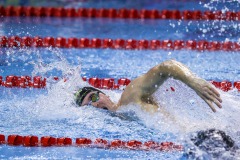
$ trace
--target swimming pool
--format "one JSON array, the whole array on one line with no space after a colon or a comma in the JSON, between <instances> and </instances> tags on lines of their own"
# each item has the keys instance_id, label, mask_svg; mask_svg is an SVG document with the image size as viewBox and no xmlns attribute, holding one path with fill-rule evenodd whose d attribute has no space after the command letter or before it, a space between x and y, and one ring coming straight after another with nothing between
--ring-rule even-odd
<instances>
[{"instance_id":1,"label":"swimming pool","mask_svg":"<svg viewBox=\"0 0 240 160\"><path fill-rule=\"evenodd\" d=\"M215 113L211 113L210 109L189 89L181 83L170 79L161 89L156 96L164 107L177 119L176 123L169 121L159 113L151 115L140 110L138 106L132 105L127 106L116 114L103 110L99 110L89 106L77 108L73 101L72 94L76 87L85 85L80 76L118 79L123 77L133 79L142 74L155 65L167 59L175 59L185 64L203 79L220 81L227 80L232 82L240 80L239 52L207 51L202 52L191 50L127 50L105 49L76 49L49 48L1 48L0 66L1 76L14 75L24 75L48 77L48 84L46 89L32 89L10 88L1 87L1 100L0 105L1 113L1 134L8 135L12 134L61 137L66 136L73 138L84 137L93 139L100 138L109 140L120 139L125 141L135 139L143 142L153 140L158 142L171 141L178 144L182 144L186 147L191 146L190 137L191 133L208 128L217 128L226 131L235 141L237 146L240 146L239 127L239 93L236 89L229 92L221 92L223 101L223 109ZM147 19L141 20L126 19L88 18L38 18L8 17L1 18L0 31L1 35L14 36L39 36L44 37L48 36L100 38L146 39L199 40L205 39L210 40L239 42L239 21L190 21L168 20L151 20ZM101 158L140 159L185 159L184 152L166 152L119 149L113 150L98 148L64 147L30 147L0 145L1 159L77 159L92 158L97 159ZM208 5L194 1L169 3L158 1L148 3L144 1L138 4L134 4L128 1L124 1L127 8L134 8L163 9L198 9L204 10L216 5L218 10L225 8L232 10L238 10L239 2L235 1L234 5L228 2L222 3L215 1L205 1ZM79 3L68 3L68 6L99 7L110 7L121 8L123 4L114 1L93 3L93 1ZM118 90L103 90L112 96L113 101L117 101L122 91ZM52 76L65 77L69 78L67 82L62 81L52 81ZM224 156L233 159L239 157L239 153L232 155L226 151ZM171 86L175 87L175 92L165 91ZM199 152L200 156L210 156L203 153Z\"/></svg>"}]
</instances>

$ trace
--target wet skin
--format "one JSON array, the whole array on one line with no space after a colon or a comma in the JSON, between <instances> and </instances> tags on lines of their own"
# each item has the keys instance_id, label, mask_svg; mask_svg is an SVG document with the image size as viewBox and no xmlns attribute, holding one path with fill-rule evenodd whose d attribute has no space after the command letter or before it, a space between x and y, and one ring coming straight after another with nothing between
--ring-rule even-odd
<instances>
[{"instance_id":1,"label":"wet skin","mask_svg":"<svg viewBox=\"0 0 240 160\"><path fill-rule=\"evenodd\" d=\"M111 111L116 111L120 107L132 103L139 104L143 110L154 113L159 110L164 112L163 108L157 105L157 103L153 100L152 96L157 89L170 77L181 81L187 85L195 91L199 97L203 99L211 109L214 112L216 112L216 105L218 108L222 108L222 100L220 97L220 95L213 85L201 78L192 73L188 68L181 63L174 60L168 60L152 68L146 73L140 76L134 80L127 86L122 94L120 99L117 104L111 101L109 97L104 94L99 93L99 100L90 104L93 106L99 108L106 108ZM93 91L86 95L83 101L82 105L88 105L91 100L90 98L91 94L95 93L97 91Z\"/></svg>"}]
</instances>

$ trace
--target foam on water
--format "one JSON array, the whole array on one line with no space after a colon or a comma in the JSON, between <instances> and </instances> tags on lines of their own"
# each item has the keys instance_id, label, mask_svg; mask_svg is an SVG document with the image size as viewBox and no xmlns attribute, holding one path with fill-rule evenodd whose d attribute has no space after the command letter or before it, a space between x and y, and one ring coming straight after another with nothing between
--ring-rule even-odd
<instances>
[{"instance_id":1,"label":"foam on water","mask_svg":"<svg viewBox=\"0 0 240 160\"><path fill-rule=\"evenodd\" d=\"M54 120L68 118L71 125L82 125L94 132L90 137L99 137L104 136L98 131L102 130L105 133L115 133L128 135L128 138L133 138L145 141L148 136L146 133L151 131L151 129L157 130L161 134L168 133L172 133L178 136L178 140L183 141L189 145L192 143L189 139L189 134L199 131L214 128L222 130L229 134L236 141L236 145L240 143L237 137L239 133L240 112L239 93L235 90L228 92L219 91L223 100L222 109L217 108L217 112L214 114L204 101L196 95L194 91L181 82L173 79L166 81L154 95L155 98L161 107L157 113L151 114L141 110L139 105L131 104L124 106L115 114L88 106L78 108L74 102L73 95L77 88L88 85L88 84L82 81L79 71L80 67L81 66L73 67L63 61L64 62L57 62L58 66L64 66L59 68L68 79L65 83L63 79L47 88L47 95L43 94L33 103L37 106L30 113L36 113L35 116L40 120ZM122 91L116 91L104 90L105 93L110 96L113 101L117 102L120 97ZM198 149L196 156L204 156L206 153ZM135 134L136 131L140 131L145 128L149 128L142 134ZM224 157L232 157L230 152L225 152ZM41 72L38 67L33 71ZM44 72L49 70L45 67L43 67ZM173 138L171 137L164 137L165 140ZM171 91L170 87L174 87L175 91ZM74 136L75 134L70 132L69 134ZM56 64L54 63L49 66L55 66ZM127 127L131 125L131 129ZM89 131L85 132L89 135ZM54 68L49 67L50 70ZM152 134L150 137L153 138Z\"/></svg>"},{"instance_id":2,"label":"foam on water","mask_svg":"<svg viewBox=\"0 0 240 160\"><path fill-rule=\"evenodd\" d=\"M38 49L0 49L0 54L0 72L5 75L9 73L18 75L25 74L34 76L39 75L47 77L48 85L45 90L29 89L0 88L2 101L0 101L0 114L1 120L0 131L4 134L17 134L24 135L33 134L39 136L44 135L78 137L99 138L113 139L118 138L124 140L135 139L143 141L149 140L178 142L185 145L187 149L194 146L189 136L197 131L214 128L223 130L235 140L237 146L240 146L240 132L239 128L240 118L240 97L237 91L224 92L220 91L223 102L223 108L214 113L190 88L178 81L170 79L154 94L155 98L161 107L157 113L151 114L141 110L137 104L130 104L121 108L116 114L89 106L79 107L75 104L73 93L80 87L89 85L82 81L81 74L85 73L80 68L88 67L85 72L97 67L105 68L110 76L122 71L119 75L133 78L147 71L150 67L167 59L174 58L186 64L201 76L207 79L222 80L226 77L233 81L239 80L238 55L234 53L214 52L207 52L201 53L193 51L129 51L115 50L116 55L109 56L109 50L84 50L81 55L70 49L65 56L62 50L49 48L43 51ZM70 19L50 21L50 19L33 20L17 18L7 20L0 24L0 34L5 35L17 35L64 36L81 36L105 38L119 38L174 39L201 39L231 41L239 41L239 24L235 21L207 21L201 22L169 21L156 21L148 20L142 21L102 20ZM93 154L104 153L99 157L110 154L112 158L117 156L129 158L162 159L178 159L181 155L158 153L131 151L106 151L94 149L51 148L31 148L26 151L20 147L12 148L12 159L17 156L17 159L45 159L59 157L58 155L77 157L88 156ZM208 10L220 10L224 13L230 11L239 9L239 0L227 1L211 0L207 2L198 2ZM122 91L103 90L115 103L119 99ZM223 154L225 159L238 159L240 155L240 150L237 150L235 156L225 150ZM196 157L205 157L205 152L197 149ZM31 155L20 156L22 151L28 153L30 149L35 152ZM11 152L11 147L0 147L4 153ZM57 82L52 80L52 76L64 77ZM72 57L73 64L69 63L67 56ZM78 56L70 56L72 51ZM174 87L175 91L171 91L170 87ZM95 26L102 26L98 30ZM68 30L70 26L74 30ZM25 27L26 24L32 27ZM155 26L164 26L159 28Z\"/></svg>"},{"instance_id":3,"label":"foam on water","mask_svg":"<svg viewBox=\"0 0 240 160\"><path fill-rule=\"evenodd\" d=\"M220 93L223 100L223 108L221 109L217 108L217 112L213 113L203 100L196 95L194 91L182 83L173 79L169 79L155 94L155 98L161 107L157 113L153 115L140 110L140 107L134 104L131 104L126 107L124 107L118 112L124 112L132 110L136 113L147 126L156 128L165 132L181 132L184 134L209 128L216 128L224 130L230 133L236 133L238 130L238 122L240 122L240 116L239 118L240 110L239 97L238 93L234 91L226 93L219 90ZM89 111L97 117L101 117L102 112L95 112L94 109L90 109L86 106L83 110L76 108L73 97L73 93L80 87L89 85L82 81L80 74L80 66L72 66L61 56L61 52L57 52L59 57L60 61L54 62L44 66L42 65L35 67L33 73L43 73L56 68L62 71L64 77L68 79L65 83L63 79L56 83L47 87L48 95L40 95L35 102L35 111L38 112L38 116L47 118L51 118L82 117L84 113L87 117L87 111ZM111 97L113 101L117 102L121 95L121 91L112 91L104 90ZM83 122L83 118L79 118L75 122ZM172 86L175 90L174 92L170 90ZM161 113L164 109L165 114Z\"/></svg>"},{"instance_id":4,"label":"foam on water","mask_svg":"<svg viewBox=\"0 0 240 160\"><path fill-rule=\"evenodd\" d=\"M77 59L78 65L73 65L68 62L61 50L48 48L47 51L54 55L52 58L47 59L44 54L36 50L33 56L38 57L37 61L33 61L31 57L27 62L33 65L32 75L50 75L47 73L59 73L64 78L55 83L52 79L52 75L48 79L48 84L46 89L42 91L35 89L26 90L22 89L2 89L7 96L5 100L0 102L2 112L1 115L3 121L1 129L3 133L10 134L28 134L62 136L77 137L79 136L93 138L99 137L112 139L116 138L120 138L124 140L133 139L144 141L152 139L158 141L171 141L190 144L189 136L191 133L209 128L215 128L223 130L230 134L239 146L240 142L239 137L239 116L240 111L239 100L239 93L236 91L226 92L219 91L223 100L223 108L214 113L211 110L193 91L181 82L171 79L165 82L161 88L153 95L161 107L157 113L151 114L141 110L139 105L134 104L130 104L121 108L117 113L113 113L90 106L79 107L75 104L73 93L80 87L90 85L82 81L81 74L81 58ZM116 103L119 99L122 91L103 90ZM27 58L22 55L22 61L26 61ZM15 51L7 56L13 57ZM170 87L174 87L175 91L171 91ZM164 108L165 114L161 113ZM98 60L98 56L94 57ZM197 152L201 155L201 151Z\"/></svg>"},{"instance_id":5,"label":"foam on water","mask_svg":"<svg viewBox=\"0 0 240 160\"><path fill-rule=\"evenodd\" d=\"M185 133L210 128L216 128L225 130L227 129L232 132L236 132L238 129L238 122L240 122L239 114L240 112L239 96L236 96L234 90L231 95L231 93L226 93L218 90L220 93L223 100L222 104L223 108L219 109L216 105L217 111L216 113L212 112L206 103L191 89L181 82L171 79L169 79L160 89L159 91L154 94L161 107L172 116L169 120L180 126ZM169 87L173 87L176 91L166 91L166 89L170 90ZM161 112L158 113L161 114Z\"/></svg>"},{"instance_id":6,"label":"foam on water","mask_svg":"<svg viewBox=\"0 0 240 160\"><path fill-rule=\"evenodd\" d=\"M65 68L73 68L66 72L63 71L64 74L70 75L68 83L69 87L64 87L67 82L60 81L55 85L48 89L48 97L53 100L56 105L52 105L52 103L47 102L46 106L50 105L54 110L58 110L58 112L52 111L56 116L49 115L49 110L41 110L43 115L47 115L47 117L63 118L67 116L71 117L75 117L70 123L79 125L80 124L84 124L94 131L92 137L99 136L104 136L97 131L102 130L106 133L116 133L122 135L128 135L121 138L132 138L141 140L152 139L171 140L176 139L173 141L184 141L188 144L192 143L189 139L189 135L194 132L211 128L215 128L223 130L229 134L236 142L238 146L240 142L238 137L239 131L238 125L240 121L239 116L240 111L239 100L239 93L235 90L226 93L219 90L220 93L223 100L223 108L214 113L211 110L192 90L182 83L173 79L169 79L155 94L156 99L168 115L162 114L161 110L153 115L141 110L140 107L135 104L131 104L122 108L117 113L121 115L113 115L89 106L78 109L72 100L72 91L80 85L81 86L87 85L86 83L81 81L78 69L81 67L74 67L71 66L67 67L63 64L59 64ZM121 95L121 91L109 91L105 90L106 94L110 95L113 101L117 102ZM207 154L200 150L196 153L201 156ZM225 152L225 157L233 157L229 152ZM55 93L62 93L61 97L56 97ZM172 135L167 133L172 133L179 138L175 139ZM154 136L157 132L163 136ZM170 87L174 88L175 92L170 91ZM136 134L136 131L143 132L142 134ZM70 70L73 74L67 74ZM70 107L64 107L63 103ZM47 99L44 95L42 99ZM152 129L154 130L152 134Z\"/></svg>"}]
</instances>

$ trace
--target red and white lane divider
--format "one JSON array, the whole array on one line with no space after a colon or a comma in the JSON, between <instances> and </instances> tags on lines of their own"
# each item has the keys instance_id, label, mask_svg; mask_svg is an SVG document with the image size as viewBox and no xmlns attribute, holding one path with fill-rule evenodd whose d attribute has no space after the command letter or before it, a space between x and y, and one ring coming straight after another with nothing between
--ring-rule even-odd
<instances>
[{"instance_id":1,"label":"red and white lane divider","mask_svg":"<svg viewBox=\"0 0 240 160\"><path fill-rule=\"evenodd\" d=\"M229 21L231 20L236 21L240 20L240 12L226 11L224 14L221 10L215 11L185 10L184 11L174 10L157 10L155 9L151 10L143 9L139 10L135 9L129 9L123 8L119 9L97 8L82 8L74 9L76 8L48 7L35 7L31 6L27 7L21 6L13 7L15 6L9 6L5 7L0 5L0 16L24 16L29 17L33 16L40 17L77 17L100 18L110 18L133 19L164 19L187 20L224 20Z\"/></svg>"},{"instance_id":2,"label":"red and white lane divider","mask_svg":"<svg viewBox=\"0 0 240 160\"><path fill-rule=\"evenodd\" d=\"M8 75L10 76L6 76L5 81L4 81L2 76L0 76L0 86L11 88L13 87L24 88L45 88L47 84L47 78L43 78L40 76L36 76L32 77L28 76L20 76ZM92 78L86 79L88 78L82 77L83 81L87 81L89 84L97 88L106 89L118 89L122 86L126 86L127 85L131 82L129 79L125 78L121 78L117 80L117 83L115 83L115 79L111 78L102 78L104 79L96 78ZM56 77L52 78L56 81L60 80L60 78ZM64 79L64 81L67 81L67 79Z\"/></svg>"},{"instance_id":3,"label":"red and white lane divider","mask_svg":"<svg viewBox=\"0 0 240 160\"><path fill-rule=\"evenodd\" d=\"M24 88L42 88L46 87L46 78L41 79L43 78L39 76L29 77L31 76L20 76L8 75L10 76L6 76L6 78L4 82L2 75L1 77L0 75L0 86L11 88L13 87Z\"/></svg>"},{"instance_id":4,"label":"red and white lane divider","mask_svg":"<svg viewBox=\"0 0 240 160\"><path fill-rule=\"evenodd\" d=\"M182 145L175 144L172 142L161 142L161 143L153 141L148 141L143 143L143 142L135 140L123 141L118 139L110 141L100 138L98 138L94 140L87 138L76 138L75 141L71 138L67 137L62 137L58 138L50 136L44 136L40 138L36 136L30 135L26 136L16 135L8 135L6 140L5 135L1 134L0 135L0 145L3 144L14 146L36 147L48 147L53 146L57 147L64 146L89 147L93 147L109 149L119 149L117 148L125 149L140 150L144 150L149 151L147 150L164 151L180 151L184 150Z\"/></svg>"},{"instance_id":5,"label":"red and white lane divider","mask_svg":"<svg viewBox=\"0 0 240 160\"><path fill-rule=\"evenodd\" d=\"M45 88L47 84L47 78L43 78L40 76L36 76L32 77L28 76L20 76L8 75L10 76L6 76L5 81L4 81L2 76L0 76L0 86L11 88L13 87L24 88ZM104 89L120 89L123 87L128 85L131 81L130 79L126 78L121 78L116 80L113 78L99 78L95 77L91 78L82 77L83 81L86 81L91 85L97 88ZM215 81L210 81L215 87L220 89L226 92L231 90L235 88L239 91L240 91L240 81L231 82L229 81L223 81L219 82ZM52 78L56 81L60 80L60 78L58 77L54 77ZM176 90L172 87L170 87L171 92ZM65 82L68 79L64 79ZM168 90L169 89L165 90L168 91Z\"/></svg>"},{"instance_id":6,"label":"red and white lane divider","mask_svg":"<svg viewBox=\"0 0 240 160\"><path fill-rule=\"evenodd\" d=\"M179 50L184 49L188 50L205 51L240 51L240 42L224 41L226 42L210 41L202 40L198 41L192 40L149 40L143 39L139 40L133 39L114 39L106 38L102 39L96 38L78 38L74 37L70 38L58 37L57 38L51 37L44 37L44 38L36 36L37 37L25 37L13 36L9 37L5 36L0 36L0 47L47 47L70 48L89 48L116 49L139 50L156 50L160 49L167 50Z\"/></svg>"}]
</instances>

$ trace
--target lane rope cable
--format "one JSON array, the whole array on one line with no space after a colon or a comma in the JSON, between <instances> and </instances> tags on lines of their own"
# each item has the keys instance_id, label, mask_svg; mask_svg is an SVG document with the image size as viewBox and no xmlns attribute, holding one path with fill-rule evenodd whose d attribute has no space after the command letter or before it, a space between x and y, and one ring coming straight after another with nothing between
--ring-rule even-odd
<instances>
[{"instance_id":1,"label":"lane rope cable","mask_svg":"<svg viewBox=\"0 0 240 160\"><path fill-rule=\"evenodd\" d=\"M64 38L60 37L56 38L50 37L43 38L37 37L25 37L11 36L13 37L0 36L0 47L45 47L80 48L101 48L124 49L187 49L203 51L204 50L214 51L218 50L231 51L239 51L240 47L239 42L227 42L190 41L175 40L177 41L165 40L138 40L130 39L126 40L122 39L101 39L95 38L91 39L85 38ZM102 8L98 9L94 8L78 8L80 9L68 8L42 7L27 7L19 6L15 7L11 6L6 7L0 6L0 17L17 16L55 17L78 17L101 18L112 18L135 19L164 19L187 20L217 20L236 21L240 20L240 12L227 11L223 13L220 11L204 11L204 12L197 10L193 11L187 10L182 11L176 10L164 10L160 11L156 10L148 10L144 9L140 10L132 9L110 9ZM36 136L30 135L26 136L16 135L8 135L6 140L4 135L0 133L0 144L4 144L12 146L39 147L62 146L93 147L108 149L121 149L166 151L182 151L184 146L176 144L172 142L160 142L151 141L143 142L135 140L123 141L118 139L110 141L100 138L94 140L87 138L76 138L74 143L73 139L68 137L60 137L44 136L39 138ZM6 76L6 81L3 81L0 75L0 85L5 87L36 88L42 88L46 87L46 79L39 76L32 77L28 76L10 76ZM88 78L83 78L84 81L88 81L94 87L105 89L118 89L122 86L126 86L131 82L129 79L125 78L118 79L116 84L114 78ZM232 83L228 81L219 82L211 81L216 87L226 91L231 90L233 86L240 91L240 81ZM59 78L55 76L55 80L59 80ZM170 87L173 92L175 88Z\"/></svg>"},{"instance_id":2,"label":"lane rope cable","mask_svg":"<svg viewBox=\"0 0 240 160\"><path fill-rule=\"evenodd\" d=\"M6 87L9 88L40 88L45 88L47 84L47 78L44 78L40 76L33 76L35 77L27 76L21 76L9 75L5 77L5 82L2 76L0 76L0 86ZM94 77L90 78L82 77L83 81L87 82L94 87L101 89L110 89L114 90L118 89L122 89L128 85L131 81L130 79L126 78L115 79L113 78L100 78ZM208 81L211 83L217 88L218 88L226 92L231 90L235 88L239 91L240 91L240 81L231 82L229 81L220 81L222 82L214 81ZM62 79L56 76L51 78L53 78L53 80L58 81ZM172 87L171 86L169 90L174 91L176 90ZM63 78L63 81L65 82L68 80L65 78ZM168 91L168 89L165 90Z\"/></svg>"},{"instance_id":3,"label":"lane rope cable","mask_svg":"<svg viewBox=\"0 0 240 160\"><path fill-rule=\"evenodd\" d=\"M183 50L181 49L189 50L193 50L202 52L205 51L231 51L236 52L240 51L240 42L224 41L225 42L200 40L201 41L189 40L150 40L142 39L138 40L134 39L114 39L106 38L102 39L98 38L80 38L72 37L68 38L62 37L41 37L37 36L33 37L26 36L22 37L16 36L0 36L0 47L18 48L35 47L46 47L69 48L78 48L113 49L139 50L160 50L158 49L167 50Z\"/></svg>"},{"instance_id":4,"label":"lane rope cable","mask_svg":"<svg viewBox=\"0 0 240 160\"><path fill-rule=\"evenodd\" d=\"M52 7L36 7L30 6L26 7L22 6L9 6L5 7L0 5L0 16L4 17L15 16L24 16L29 17L33 16L38 17L77 17L100 18L110 18L133 19L163 19L186 20L213 20L236 21L240 20L240 11L233 12L235 11L229 11L223 12L219 10L215 11L211 11L209 10L205 11L195 10L185 10L181 11L177 10L157 10L155 9L151 10L143 9L139 10L135 9L129 9L123 8L119 9L109 8L111 9L105 8L80 8L76 9L74 8Z\"/></svg>"},{"instance_id":5,"label":"lane rope cable","mask_svg":"<svg viewBox=\"0 0 240 160\"><path fill-rule=\"evenodd\" d=\"M120 149L143 150L147 151L151 150L160 151L181 151L183 150L183 146L172 142L161 142L161 143L153 141L147 141L143 143L143 142L135 140L124 141L117 139L111 141L100 138L97 138L94 140L87 138L75 138L75 143L72 138L66 137L60 137L58 138L50 136L43 136L39 138L36 136L30 135L26 136L16 135L8 135L6 140L5 135L1 134L0 135L0 145L7 144L5 145L14 146L35 147L48 147L53 146L58 147L62 146L67 147L65 146L86 147L92 147L108 149Z\"/></svg>"}]
</instances>

